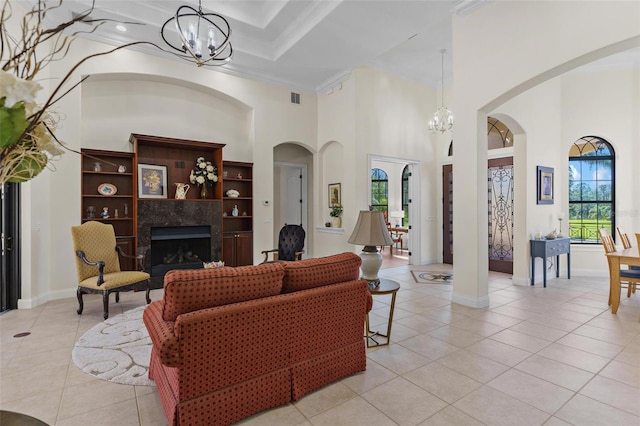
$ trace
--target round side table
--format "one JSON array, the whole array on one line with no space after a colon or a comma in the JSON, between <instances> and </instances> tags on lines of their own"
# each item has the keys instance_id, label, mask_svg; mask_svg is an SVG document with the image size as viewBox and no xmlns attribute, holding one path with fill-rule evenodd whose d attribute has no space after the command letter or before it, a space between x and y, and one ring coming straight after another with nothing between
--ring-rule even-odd
<instances>
[{"instance_id":1,"label":"round side table","mask_svg":"<svg viewBox=\"0 0 640 426\"><path fill-rule=\"evenodd\" d=\"M373 347L389 345L396 297L397 292L400 288L399 282L387 279L380 279L380 283L374 287L368 286L372 296L391 294L392 295L389 315L386 334L383 334L379 332L371 332L369 324L369 315L366 316L366 334L367 332L366 340L368 348ZM385 338L387 342L381 343L374 338L378 336Z\"/></svg>"},{"instance_id":2,"label":"round side table","mask_svg":"<svg viewBox=\"0 0 640 426\"><path fill-rule=\"evenodd\" d=\"M2 410L0 410L0 423L4 426L49 426L45 422L25 414Z\"/></svg>"}]
</instances>

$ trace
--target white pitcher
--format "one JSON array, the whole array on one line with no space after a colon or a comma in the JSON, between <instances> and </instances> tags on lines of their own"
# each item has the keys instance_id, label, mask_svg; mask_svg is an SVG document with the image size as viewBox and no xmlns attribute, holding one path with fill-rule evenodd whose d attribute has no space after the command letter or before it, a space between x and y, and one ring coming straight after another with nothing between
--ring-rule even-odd
<instances>
[{"instance_id":1,"label":"white pitcher","mask_svg":"<svg viewBox=\"0 0 640 426\"><path fill-rule=\"evenodd\" d=\"M190 185L185 183L175 183L176 186L175 199L186 199L186 195L189 189L190 189Z\"/></svg>"}]
</instances>

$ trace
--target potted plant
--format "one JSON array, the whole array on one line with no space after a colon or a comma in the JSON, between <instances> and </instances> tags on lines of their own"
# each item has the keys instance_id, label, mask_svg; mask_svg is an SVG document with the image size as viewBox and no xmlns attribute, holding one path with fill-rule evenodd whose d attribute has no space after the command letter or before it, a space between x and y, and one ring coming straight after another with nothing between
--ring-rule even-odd
<instances>
[{"instance_id":1,"label":"potted plant","mask_svg":"<svg viewBox=\"0 0 640 426\"><path fill-rule=\"evenodd\" d=\"M332 216L333 227L340 228L341 226L341 216L343 212L343 208L341 205L337 204L333 206L330 213L331 218Z\"/></svg>"}]
</instances>

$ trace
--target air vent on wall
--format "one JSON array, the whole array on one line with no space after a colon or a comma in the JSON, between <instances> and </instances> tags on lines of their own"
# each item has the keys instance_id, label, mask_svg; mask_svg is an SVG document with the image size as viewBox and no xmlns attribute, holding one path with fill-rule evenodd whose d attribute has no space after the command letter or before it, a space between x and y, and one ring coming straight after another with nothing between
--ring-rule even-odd
<instances>
[{"instance_id":1,"label":"air vent on wall","mask_svg":"<svg viewBox=\"0 0 640 426\"><path fill-rule=\"evenodd\" d=\"M298 104L300 104L300 94L292 92L291 93L291 103Z\"/></svg>"}]
</instances>

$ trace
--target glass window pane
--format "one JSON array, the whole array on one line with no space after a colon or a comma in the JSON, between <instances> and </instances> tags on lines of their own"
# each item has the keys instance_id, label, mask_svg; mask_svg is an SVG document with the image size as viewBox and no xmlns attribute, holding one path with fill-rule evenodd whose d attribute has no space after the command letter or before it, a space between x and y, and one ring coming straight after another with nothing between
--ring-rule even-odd
<instances>
[{"instance_id":1,"label":"glass window pane","mask_svg":"<svg viewBox=\"0 0 640 426\"><path fill-rule=\"evenodd\" d=\"M597 171L596 175L596 179L603 181L603 180L610 181L612 180L612 167L611 169L612 160L607 159L605 160L598 160L596 163Z\"/></svg>"},{"instance_id":2,"label":"glass window pane","mask_svg":"<svg viewBox=\"0 0 640 426\"><path fill-rule=\"evenodd\" d=\"M606 225L603 227L611 228L611 205L609 204L599 203L597 211L598 211L597 216L598 221L602 225Z\"/></svg>"},{"instance_id":3,"label":"glass window pane","mask_svg":"<svg viewBox=\"0 0 640 426\"><path fill-rule=\"evenodd\" d=\"M581 201L592 201L596 200L596 181L587 181L583 180L580 186L581 194Z\"/></svg>"},{"instance_id":4,"label":"glass window pane","mask_svg":"<svg viewBox=\"0 0 640 426\"><path fill-rule=\"evenodd\" d=\"M612 201L612 182L606 183L599 182L599 184L597 190L597 200L600 201Z\"/></svg>"}]
</instances>

